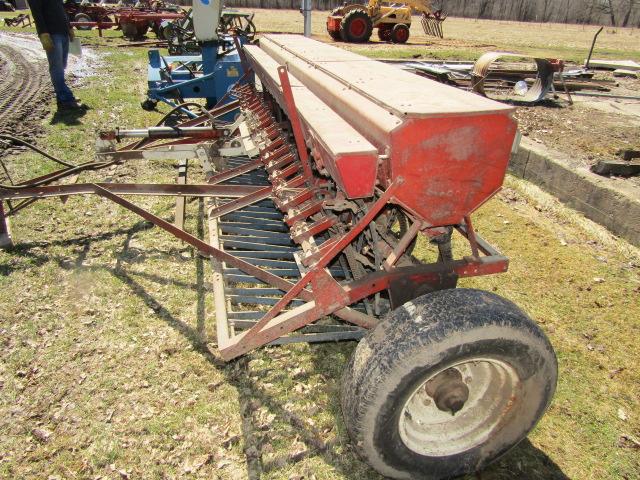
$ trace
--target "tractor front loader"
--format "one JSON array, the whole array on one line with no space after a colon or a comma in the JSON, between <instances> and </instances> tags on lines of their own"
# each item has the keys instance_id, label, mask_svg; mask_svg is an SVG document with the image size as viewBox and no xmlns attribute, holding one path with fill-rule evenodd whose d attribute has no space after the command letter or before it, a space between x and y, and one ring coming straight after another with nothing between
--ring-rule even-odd
<instances>
[{"instance_id":1,"label":"tractor front loader","mask_svg":"<svg viewBox=\"0 0 640 480\"><path fill-rule=\"evenodd\" d=\"M327 31L334 40L341 40L346 42L361 43L369 41L374 28L377 29L379 40L396 43L406 43L409 39L412 20L412 9L421 13L421 23L425 34L443 38L442 24L447 17L441 10L433 11L430 0L409 0L399 4L384 4L379 0L370 0L368 4L352 4L339 7L333 10L327 19Z\"/></svg>"}]
</instances>

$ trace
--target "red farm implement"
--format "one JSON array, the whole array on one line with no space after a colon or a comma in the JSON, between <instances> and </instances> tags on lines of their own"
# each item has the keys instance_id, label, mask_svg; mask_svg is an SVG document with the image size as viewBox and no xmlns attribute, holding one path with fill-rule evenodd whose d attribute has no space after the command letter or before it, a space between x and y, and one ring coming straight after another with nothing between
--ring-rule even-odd
<instances>
[{"instance_id":1,"label":"red farm implement","mask_svg":"<svg viewBox=\"0 0 640 480\"><path fill-rule=\"evenodd\" d=\"M124 7L109 7L101 5L84 4L73 1L67 1L64 6L68 16L71 20L71 25L81 30L98 28L100 36L103 29L116 27L122 30L124 37L132 40L141 38L151 29L159 38L163 38L161 26L162 22L170 20L183 19L186 14L178 9L165 7L161 4L147 7L138 7L134 8Z\"/></svg>"},{"instance_id":2,"label":"red farm implement","mask_svg":"<svg viewBox=\"0 0 640 480\"><path fill-rule=\"evenodd\" d=\"M164 39L161 26L162 22L167 21L181 19L185 18L185 12L149 11L142 11L134 9L129 10L120 10L115 14L115 18L118 25L122 30L124 37L128 39L140 39L151 29L159 39Z\"/></svg>"},{"instance_id":3,"label":"red farm implement","mask_svg":"<svg viewBox=\"0 0 640 480\"><path fill-rule=\"evenodd\" d=\"M479 470L524 438L547 408L555 390L557 366L553 349L541 330L516 305L491 293L455 287L460 278L506 272L509 261L475 232L470 215L501 188L516 131L512 108L316 41L294 35L270 35L243 49L244 76L217 107L177 126L112 131L102 135L97 161L82 165L66 165L61 171L16 186L0 188L6 218L41 198L95 193L128 209L193 246L212 261L217 346L223 359L230 361L261 346L294 342L360 341L344 373L341 399L345 422L356 451L375 469L391 478L447 478ZM102 183L61 185L54 181L84 169L98 169L140 158L200 161L207 176L202 183L155 185ZM207 197L209 240L203 240L135 205L125 195L177 195L179 212L184 212L184 197ZM433 248L433 262L424 264L411 255L417 241ZM219 122L221 117L236 108L239 114L234 124ZM135 137L139 139L118 149L113 142ZM452 249L452 235L462 240Z\"/></svg>"}]
</instances>

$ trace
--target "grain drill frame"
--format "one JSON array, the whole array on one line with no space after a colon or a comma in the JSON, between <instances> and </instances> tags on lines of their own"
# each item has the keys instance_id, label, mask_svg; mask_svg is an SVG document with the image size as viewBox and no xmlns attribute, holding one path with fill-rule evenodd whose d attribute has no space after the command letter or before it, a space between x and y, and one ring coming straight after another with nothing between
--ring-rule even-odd
<instances>
[{"instance_id":1,"label":"grain drill frame","mask_svg":"<svg viewBox=\"0 0 640 480\"><path fill-rule=\"evenodd\" d=\"M455 288L460 278L506 272L509 261L475 232L470 215L501 188L516 130L512 108L306 38L289 35L269 35L241 50L245 74L217 107L175 127L160 126L136 130L116 130L102 135L97 161L59 171L17 186L1 186L0 198L9 208L0 212L0 234L9 232L4 220L35 201L52 196L95 194L114 201L195 247L212 261L217 338L221 358L229 361L263 345L301 341L314 342L364 338L358 346L343 378L342 403L346 426L359 454L381 473L393 478L446 478L480 469L525 437L547 408L555 388L557 366L552 347L537 326L513 304L491 293ZM191 158L200 160L206 173L206 183L161 185L99 183L52 185L53 181L87 169L98 169L138 158L180 159L182 172ZM182 228L185 197L208 197L209 243L195 237ZM133 194L178 196L176 224L171 224L122 197ZM410 255L420 232L437 248L438 260L424 265ZM469 255L453 259L451 236L457 231L469 244ZM237 109L241 113L233 124L220 122L220 117ZM117 149L114 142L133 137L142 139Z\"/></svg>"}]
</instances>

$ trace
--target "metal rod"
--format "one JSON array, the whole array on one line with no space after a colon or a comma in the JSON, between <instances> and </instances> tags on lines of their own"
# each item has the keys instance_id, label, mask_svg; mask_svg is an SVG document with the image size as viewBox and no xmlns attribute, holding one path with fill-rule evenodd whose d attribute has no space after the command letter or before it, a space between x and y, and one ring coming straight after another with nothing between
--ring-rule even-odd
<instances>
[{"instance_id":1,"label":"metal rod","mask_svg":"<svg viewBox=\"0 0 640 480\"><path fill-rule=\"evenodd\" d=\"M105 189L116 194L129 195L178 196L201 197L211 196L226 197L243 197L260 191L262 187L237 185L219 185L197 184L188 185L166 184L136 184L114 183L90 183L86 184L56 185L35 187L28 187L12 190L0 189L0 200L13 199L42 198L73 195L94 194L98 188Z\"/></svg>"},{"instance_id":2,"label":"metal rod","mask_svg":"<svg viewBox=\"0 0 640 480\"><path fill-rule=\"evenodd\" d=\"M412 224L410 228L405 234L399 242L393 251L388 257L383 264L383 268L388 271L392 268L408 247L414 239L418 233L423 223L417 221Z\"/></svg>"},{"instance_id":3,"label":"metal rod","mask_svg":"<svg viewBox=\"0 0 640 480\"><path fill-rule=\"evenodd\" d=\"M585 68L589 68L590 63L597 39L601 32L603 31L604 27L600 27L600 28L594 36L593 39L589 54L586 63Z\"/></svg>"},{"instance_id":4,"label":"metal rod","mask_svg":"<svg viewBox=\"0 0 640 480\"><path fill-rule=\"evenodd\" d=\"M299 158L301 162L305 176L309 182L312 178L312 173L308 155L307 148L303 133L302 126L295 103L288 74L287 67L279 66L278 72L282 87L284 100L287 108L287 111L294 135Z\"/></svg>"},{"instance_id":5,"label":"metal rod","mask_svg":"<svg viewBox=\"0 0 640 480\"><path fill-rule=\"evenodd\" d=\"M10 232L9 224L4 212L4 202L0 201L0 248L10 248L13 244Z\"/></svg>"},{"instance_id":6,"label":"metal rod","mask_svg":"<svg viewBox=\"0 0 640 480\"><path fill-rule=\"evenodd\" d=\"M186 210L186 200L184 196L179 196L176 198L176 202L175 217L174 222L176 226L181 229L184 229L184 225ZM187 181L188 164L188 160L184 159L180 161L178 168L178 173L177 184L182 186L186 185Z\"/></svg>"},{"instance_id":7,"label":"metal rod","mask_svg":"<svg viewBox=\"0 0 640 480\"><path fill-rule=\"evenodd\" d=\"M470 244L472 252L472 256L477 259L479 258L479 250L475 232L474 228L473 228L471 220L469 216L465 216L464 219L467 231L467 238Z\"/></svg>"},{"instance_id":8,"label":"metal rod","mask_svg":"<svg viewBox=\"0 0 640 480\"><path fill-rule=\"evenodd\" d=\"M234 168L226 170L211 177L207 179L207 183L214 185L252 171L256 169L262 165L262 160L257 160L252 162L248 162L244 164Z\"/></svg>"},{"instance_id":9,"label":"metal rod","mask_svg":"<svg viewBox=\"0 0 640 480\"><path fill-rule=\"evenodd\" d=\"M222 135L213 127L198 127L153 127L138 129L116 129L114 139L119 140L126 138L154 138L163 139L184 137L211 138L216 138Z\"/></svg>"},{"instance_id":10,"label":"metal rod","mask_svg":"<svg viewBox=\"0 0 640 480\"><path fill-rule=\"evenodd\" d=\"M214 209L210 212L210 216L215 217L219 217L257 202L264 199L268 198L272 195L273 187L269 186L265 187L257 187L258 189L254 192L250 194L229 202ZM235 189L235 186L231 187Z\"/></svg>"}]
</instances>

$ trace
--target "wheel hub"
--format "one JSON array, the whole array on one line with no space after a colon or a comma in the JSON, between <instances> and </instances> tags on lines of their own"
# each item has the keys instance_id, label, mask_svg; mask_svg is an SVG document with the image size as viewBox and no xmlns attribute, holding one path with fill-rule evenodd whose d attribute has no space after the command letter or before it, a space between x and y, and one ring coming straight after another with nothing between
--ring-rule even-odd
<instances>
[{"instance_id":1,"label":"wheel hub","mask_svg":"<svg viewBox=\"0 0 640 480\"><path fill-rule=\"evenodd\" d=\"M399 431L401 439L407 448L421 455L434 456L448 456L466 451L485 442L507 424L518 409L523 399L519 392L521 383L517 373L510 365L500 360L485 358L471 358L448 366L426 377L407 399L399 417Z\"/></svg>"},{"instance_id":2,"label":"wheel hub","mask_svg":"<svg viewBox=\"0 0 640 480\"><path fill-rule=\"evenodd\" d=\"M434 401L438 409L445 412L449 412L454 415L463 408L469 397L469 389L463 381L461 372L453 367L439 374L430 380L425 385L425 391Z\"/></svg>"},{"instance_id":3,"label":"wheel hub","mask_svg":"<svg viewBox=\"0 0 640 480\"><path fill-rule=\"evenodd\" d=\"M363 35L366 29L366 24L364 20L360 19L356 19L351 22L351 26L350 28L351 34L357 37Z\"/></svg>"}]
</instances>

